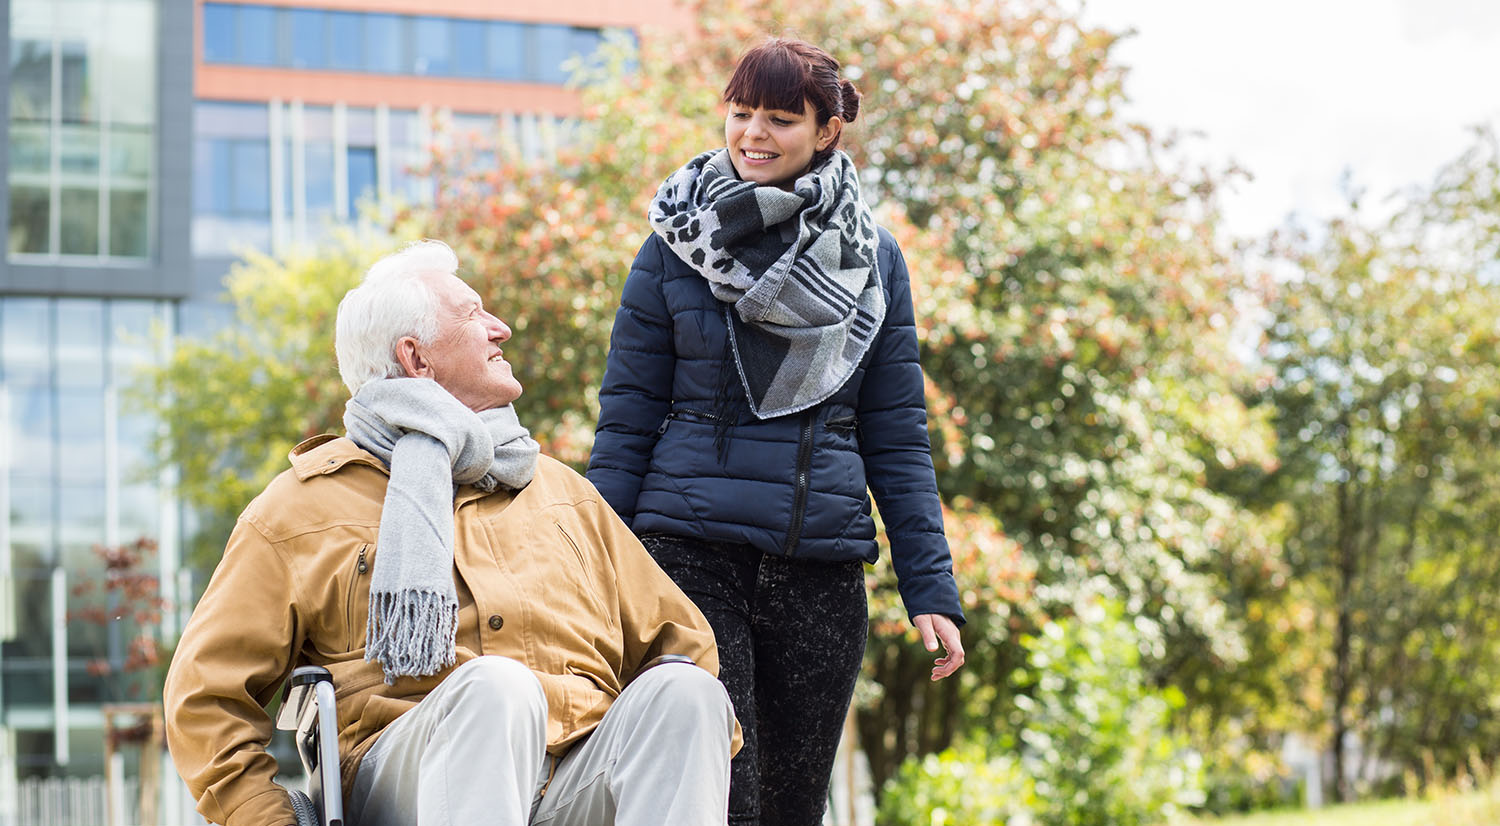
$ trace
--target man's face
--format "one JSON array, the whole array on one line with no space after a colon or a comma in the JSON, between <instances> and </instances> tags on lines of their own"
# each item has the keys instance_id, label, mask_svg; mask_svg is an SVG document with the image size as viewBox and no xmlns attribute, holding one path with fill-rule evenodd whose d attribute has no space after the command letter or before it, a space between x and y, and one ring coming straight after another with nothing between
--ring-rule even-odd
<instances>
[{"instance_id":1,"label":"man's face","mask_svg":"<svg viewBox=\"0 0 1500 826\"><path fill-rule=\"evenodd\" d=\"M507 406L522 394L522 386L513 375L511 366L502 356L500 344L511 337L511 330L504 322L484 310L479 295L463 281L454 275L432 274L423 277L437 299L438 325L433 341L419 349L434 381L475 412Z\"/></svg>"}]
</instances>

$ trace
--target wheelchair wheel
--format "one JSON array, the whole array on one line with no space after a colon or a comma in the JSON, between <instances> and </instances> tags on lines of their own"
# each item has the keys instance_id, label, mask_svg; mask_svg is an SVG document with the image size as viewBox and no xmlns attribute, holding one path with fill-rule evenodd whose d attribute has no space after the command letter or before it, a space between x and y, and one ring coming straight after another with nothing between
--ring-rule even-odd
<instances>
[{"instance_id":1,"label":"wheelchair wheel","mask_svg":"<svg viewBox=\"0 0 1500 826\"><path fill-rule=\"evenodd\" d=\"M296 820L297 826L319 826L319 819L311 799L303 792L291 789L289 796Z\"/></svg>"}]
</instances>

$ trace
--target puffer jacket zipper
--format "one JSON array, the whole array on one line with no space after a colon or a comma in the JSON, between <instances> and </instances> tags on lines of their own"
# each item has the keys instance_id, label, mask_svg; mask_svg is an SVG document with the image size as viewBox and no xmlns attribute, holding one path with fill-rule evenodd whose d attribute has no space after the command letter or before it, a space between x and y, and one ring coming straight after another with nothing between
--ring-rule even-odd
<instances>
[{"instance_id":1,"label":"puffer jacket zipper","mask_svg":"<svg viewBox=\"0 0 1500 826\"><path fill-rule=\"evenodd\" d=\"M803 529L810 477L810 466L814 417L812 411L803 413L797 463L796 484L792 517L783 553L790 556L795 549Z\"/></svg>"},{"instance_id":2,"label":"puffer jacket zipper","mask_svg":"<svg viewBox=\"0 0 1500 826\"><path fill-rule=\"evenodd\" d=\"M664 435L671 422L675 419L700 421L714 423L718 423L722 417L712 413L693 409L682 409L669 412L657 430L658 435Z\"/></svg>"}]
</instances>

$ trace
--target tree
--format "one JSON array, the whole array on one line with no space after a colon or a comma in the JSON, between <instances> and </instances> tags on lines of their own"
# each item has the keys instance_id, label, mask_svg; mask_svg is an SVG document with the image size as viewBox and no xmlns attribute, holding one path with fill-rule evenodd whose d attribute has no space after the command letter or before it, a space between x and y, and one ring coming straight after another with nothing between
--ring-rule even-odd
<instances>
[{"instance_id":1,"label":"tree","mask_svg":"<svg viewBox=\"0 0 1500 826\"><path fill-rule=\"evenodd\" d=\"M152 412L166 425L153 446L159 464L175 469L179 498L197 514L200 525L189 561L211 570L239 512L276 474L287 468L288 451L305 437L341 429L343 406L348 395L338 376L333 347L333 322L338 301L375 259L395 245L389 238L343 236L332 246L315 252L302 250L277 260L257 253L237 264L225 281L225 300L233 309L233 322L205 338L179 338L164 364L146 368L132 402Z\"/></svg>"},{"instance_id":2,"label":"tree","mask_svg":"<svg viewBox=\"0 0 1500 826\"><path fill-rule=\"evenodd\" d=\"M1335 793L1341 800L1353 797L1356 769L1347 762L1349 735L1358 735L1368 754L1422 774L1428 753L1441 771L1465 765L1471 750L1492 757L1500 730L1500 706L1494 696L1500 567L1489 545L1498 528L1496 425L1500 425L1500 287L1493 267L1500 249L1497 155L1492 134L1482 133L1474 148L1442 172L1430 192L1417 192L1392 221L1367 220L1356 196L1347 215L1330 222L1316 235L1285 237L1279 250L1289 270L1267 304L1272 317L1262 352L1277 376L1264 397L1277 408L1281 468L1267 480L1271 498L1290 503L1295 514L1287 551L1292 570L1322 616L1321 653L1308 675L1320 690L1310 693L1333 759Z\"/></svg>"},{"instance_id":3,"label":"tree","mask_svg":"<svg viewBox=\"0 0 1500 826\"><path fill-rule=\"evenodd\" d=\"M1122 66L1111 57L1117 34L1088 26L1055 2L981 2L962 6L917 2L703 4L699 10L705 39L680 58L698 75L723 76L738 52L766 32L789 29L830 49L857 77L866 99L846 140L911 259L941 489L956 502L976 503L1018 544L1036 578L1038 598L1019 605L977 604L959 731L1005 717L1010 702L1005 675L1026 661L1011 640L1029 615L1064 614L1102 594L1119 598L1134 620L1154 681L1181 685L1194 703L1218 702L1250 656L1244 631L1251 597L1230 589L1278 566L1276 537L1236 500L1213 486L1221 474L1275 463L1266 409L1250 409L1240 399L1264 375L1234 356L1238 297L1251 289L1217 230L1216 187L1225 174L1176 166L1172 142L1120 117ZM917 681L923 652L878 637L871 649L873 693L894 692L903 699L862 716L862 733L879 778L904 754L941 743L911 740L912 723L890 715L890 708L947 709L951 687ZM878 757L883 744L902 744L891 762Z\"/></svg>"},{"instance_id":4,"label":"tree","mask_svg":"<svg viewBox=\"0 0 1500 826\"><path fill-rule=\"evenodd\" d=\"M1249 662L1245 631L1253 595L1220 598L1278 563L1272 536L1216 484L1222 473L1274 463L1265 413L1240 401L1260 375L1232 356L1241 274L1217 233L1214 191L1223 174L1175 166L1172 144L1118 115L1124 68L1111 56L1116 34L1092 28L1048 0L988 0L957 8L937 0L840 0L825 4L732 1L695 4L695 38L642 37L639 55L618 41L581 74L584 109L570 143L544 163L528 162L511 147L454 143L435 160L436 204L400 215L395 233L449 240L486 304L514 327L513 360L527 390L516 408L547 451L577 465L588 455L610 325L629 262L647 233L645 209L659 182L692 155L722 145L717 99L735 57L766 32L792 29L840 57L866 94L862 117L845 135L881 221L897 235L912 267L938 472L967 613L969 664L953 682L919 680L929 662L892 603L888 569L877 568L861 732L879 782L909 756L985 734L1014 707L1012 671L1029 666L1017 636L1103 596L1124 605L1152 683L1181 685L1190 706L1224 696L1235 664ZM326 260L254 261L235 278L278 285L286 272L282 301L231 285L246 320L204 350L181 349L156 390L170 394L168 460L181 462L188 499L234 511L281 465L290 432L316 432L335 422L342 395L328 377L327 314L361 268L346 250Z\"/></svg>"}]
</instances>

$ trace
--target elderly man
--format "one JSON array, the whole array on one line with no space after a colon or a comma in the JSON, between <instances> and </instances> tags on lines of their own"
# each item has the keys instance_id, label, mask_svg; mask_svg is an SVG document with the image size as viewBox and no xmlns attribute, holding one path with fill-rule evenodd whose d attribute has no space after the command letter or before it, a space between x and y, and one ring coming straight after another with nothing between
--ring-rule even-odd
<instances>
[{"instance_id":1,"label":"elderly man","mask_svg":"<svg viewBox=\"0 0 1500 826\"><path fill-rule=\"evenodd\" d=\"M272 781L278 766L265 749L273 726L265 708L294 666L312 663L331 670L338 695L339 747L347 813L354 824L722 824L726 820L728 763L739 734L728 699L715 677L719 663L710 627L585 479L539 452L510 405L523 391L500 347L512 333L458 276L455 254L439 241L418 242L378 262L340 304L335 330L339 369L352 394L344 418L348 437L320 436L297 445L285 470L244 511L176 652L165 687L170 749L203 814L216 824L293 824L288 796ZM649 666L663 654L684 654L695 662Z\"/></svg>"}]
</instances>

